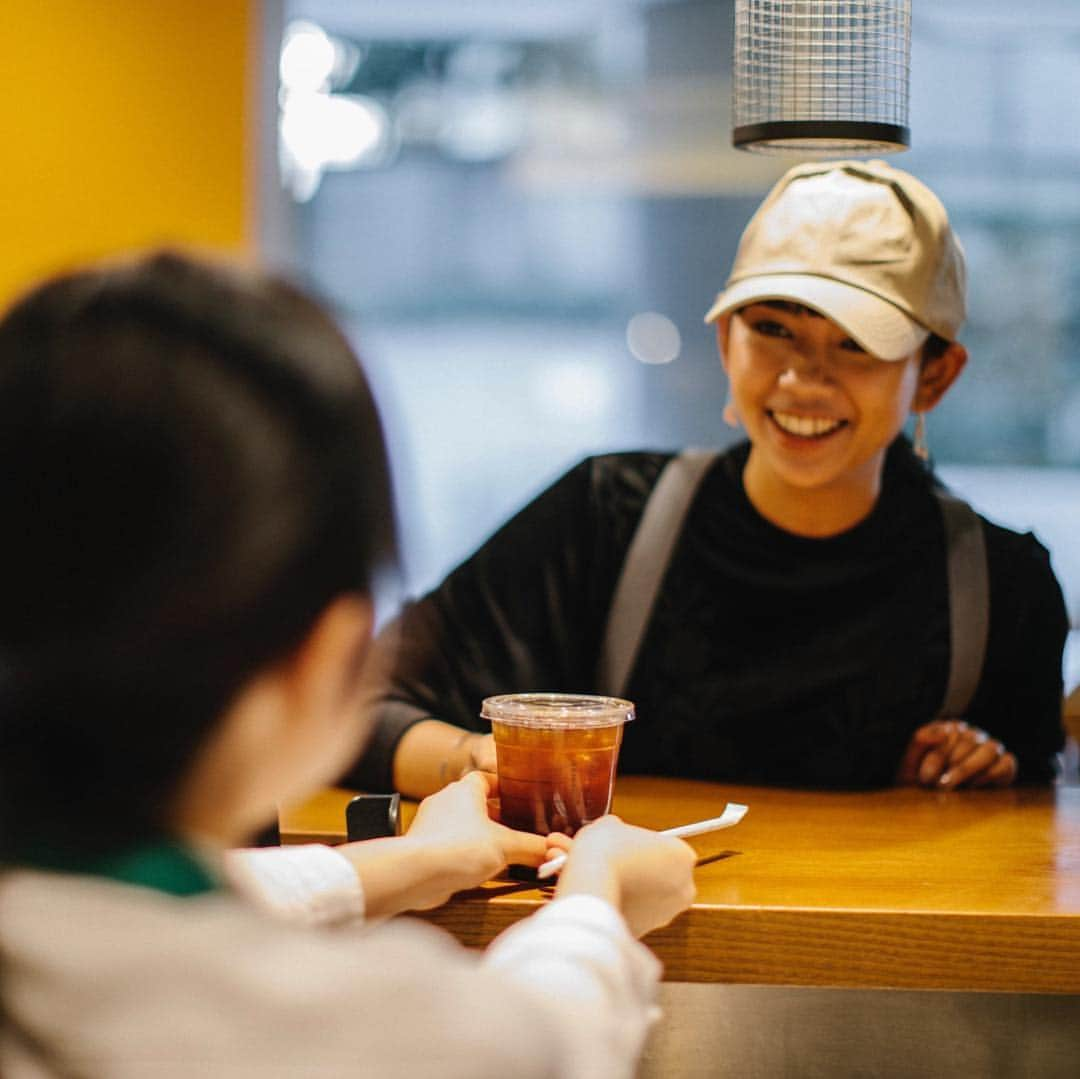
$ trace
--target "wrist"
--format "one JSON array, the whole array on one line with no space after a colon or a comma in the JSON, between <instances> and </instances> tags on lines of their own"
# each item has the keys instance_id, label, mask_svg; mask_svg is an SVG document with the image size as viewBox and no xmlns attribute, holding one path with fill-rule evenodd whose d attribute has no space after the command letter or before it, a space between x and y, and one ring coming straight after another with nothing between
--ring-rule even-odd
<instances>
[{"instance_id":1,"label":"wrist","mask_svg":"<svg viewBox=\"0 0 1080 1079\"><path fill-rule=\"evenodd\" d=\"M467 730L457 737L447 748L439 767L439 782L441 787L457 779L462 774L461 763L464 748L469 737Z\"/></svg>"},{"instance_id":2,"label":"wrist","mask_svg":"<svg viewBox=\"0 0 1080 1079\"><path fill-rule=\"evenodd\" d=\"M451 773L452 762L457 761L463 770L469 758L468 741L472 733L437 719L433 718L417 722L407 730L398 743L393 760L393 780L395 789L408 797L423 798L440 789L457 776Z\"/></svg>"},{"instance_id":3,"label":"wrist","mask_svg":"<svg viewBox=\"0 0 1080 1079\"><path fill-rule=\"evenodd\" d=\"M579 851L575 848L570 854L567 864L561 872L556 890L556 898L576 895L592 896L609 902L616 910L621 910L621 891L617 875L609 860L593 857L586 851Z\"/></svg>"},{"instance_id":4,"label":"wrist","mask_svg":"<svg viewBox=\"0 0 1080 1079\"><path fill-rule=\"evenodd\" d=\"M439 774L440 785L443 786L462 777L477 767L476 752L478 741L482 736L475 732L463 731L449 747L440 765Z\"/></svg>"},{"instance_id":5,"label":"wrist","mask_svg":"<svg viewBox=\"0 0 1080 1079\"><path fill-rule=\"evenodd\" d=\"M367 916L371 918L388 917L405 911L437 905L449 896L444 884L444 862L436 845L406 836L369 840L343 845L335 849L352 864L359 878L364 893Z\"/></svg>"},{"instance_id":6,"label":"wrist","mask_svg":"<svg viewBox=\"0 0 1080 1079\"><path fill-rule=\"evenodd\" d=\"M402 861L405 879L409 880L410 909L424 909L440 905L457 891L476 886L491 877L500 867L492 864L499 859L478 842L467 842L408 836L402 837Z\"/></svg>"}]
</instances>

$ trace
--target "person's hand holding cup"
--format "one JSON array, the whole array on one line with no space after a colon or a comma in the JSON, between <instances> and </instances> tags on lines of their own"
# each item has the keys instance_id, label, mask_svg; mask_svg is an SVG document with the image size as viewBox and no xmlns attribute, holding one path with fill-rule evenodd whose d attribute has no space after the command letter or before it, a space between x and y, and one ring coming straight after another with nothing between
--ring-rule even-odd
<instances>
[{"instance_id":1,"label":"person's hand holding cup","mask_svg":"<svg viewBox=\"0 0 1080 1079\"><path fill-rule=\"evenodd\" d=\"M525 693L486 698L480 715L492 721L498 772L501 822L514 829L544 835L562 832L575 838L557 888L557 896L588 894L606 899L621 912L636 937L668 923L692 902L695 892L693 873L696 853L682 840L626 824L609 813L624 724L634 718L634 704L620 698L550 693Z\"/></svg>"},{"instance_id":2,"label":"person's hand holding cup","mask_svg":"<svg viewBox=\"0 0 1080 1079\"><path fill-rule=\"evenodd\" d=\"M634 718L634 704L618 698L554 693L520 693L489 697L483 701L481 715L492 723L499 781L500 819L508 827L541 835L557 832L569 835L609 812L624 723Z\"/></svg>"}]
</instances>

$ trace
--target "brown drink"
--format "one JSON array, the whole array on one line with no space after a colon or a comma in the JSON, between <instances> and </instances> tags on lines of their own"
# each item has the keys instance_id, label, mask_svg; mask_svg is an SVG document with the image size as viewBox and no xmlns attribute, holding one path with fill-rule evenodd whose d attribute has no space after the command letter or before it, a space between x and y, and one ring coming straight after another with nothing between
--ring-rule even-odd
<instances>
[{"instance_id":1,"label":"brown drink","mask_svg":"<svg viewBox=\"0 0 1080 1079\"><path fill-rule=\"evenodd\" d=\"M499 780L501 821L510 827L543 835L556 831L572 835L581 827L609 811L623 724L635 716L632 703L615 698L564 694L534 693L504 695L485 699L480 715L492 721Z\"/></svg>"}]
</instances>

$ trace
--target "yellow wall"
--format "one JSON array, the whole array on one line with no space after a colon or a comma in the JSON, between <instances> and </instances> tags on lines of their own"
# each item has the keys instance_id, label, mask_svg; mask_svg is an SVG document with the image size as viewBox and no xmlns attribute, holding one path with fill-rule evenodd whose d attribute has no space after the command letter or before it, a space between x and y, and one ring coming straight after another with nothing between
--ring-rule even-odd
<instances>
[{"instance_id":1,"label":"yellow wall","mask_svg":"<svg viewBox=\"0 0 1080 1079\"><path fill-rule=\"evenodd\" d=\"M249 215L249 141L254 135L250 96L249 50L258 0L4 0L0 29L0 305L42 275L88 258L157 242L177 242L230 251L246 248Z\"/></svg>"}]
</instances>

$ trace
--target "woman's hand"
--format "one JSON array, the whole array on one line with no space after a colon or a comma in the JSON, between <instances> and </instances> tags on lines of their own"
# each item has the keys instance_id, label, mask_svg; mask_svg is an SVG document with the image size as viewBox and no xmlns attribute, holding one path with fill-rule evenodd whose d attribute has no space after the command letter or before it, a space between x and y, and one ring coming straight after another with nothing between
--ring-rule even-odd
<instances>
[{"instance_id":1,"label":"woman's hand","mask_svg":"<svg viewBox=\"0 0 1080 1079\"><path fill-rule=\"evenodd\" d=\"M457 780L472 771L478 771L492 773L496 772L496 754L493 734L469 733L461 737L455 749L448 754L445 770L447 780Z\"/></svg>"},{"instance_id":2,"label":"woman's hand","mask_svg":"<svg viewBox=\"0 0 1080 1079\"><path fill-rule=\"evenodd\" d=\"M617 817L610 815L598 819L577 833L565 867L560 875L556 896L590 894L608 900L621 912L632 934L641 936L666 924L689 906L697 892L692 875L696 860L695 851L682 840L653 831L625 824Z\"/></svg>"},{"instance_id":3,"label":"woman's hand","mask_svg":"<svg viewBox=\"0 0 1080 1079\"><path fill-rule=\"evenodd\" d=\"M490 879L510 864L538 867L548 857L569 849L570 839L558 833L541 836L514 830L493 819L498 796L498 779L489 772L473 771L420 802L407 838L445 853L455 868L447 866L445 874L459 879L455 890L476 885Z\"/></svg>"},{"instance_id":4,"label":"woman's hand","mask_svg":"<svg viewBox=\"0 0 1080 1079\"><path fill-rule=\"evenodd\" d=\"M975 787L1007 787L1015 781L1018 770L1017 758L1003 744L984 731L961 720L937 720L924 725L915 731L909 743L897 773L896 784L901 785L918 785L948 790L962 786Z\"/></svg>"},{"instance_id":5,"label":"woman's hand","mask_svg":"<svg viewBox=\"0 0 1080 1079\"><path fill-rule=\"evenodd\" d=\"M423 800L406 835L346 844L336 848L356 869L364 889L367 917L372 918L439 906L457 891L476 886L496 875L510 863L535 866L571 847L569 838L558 833L543 837L513 830L491 818L490 808L498 793L497 777L488 773L473 772Z\"/></svg>"}]
</instances>

